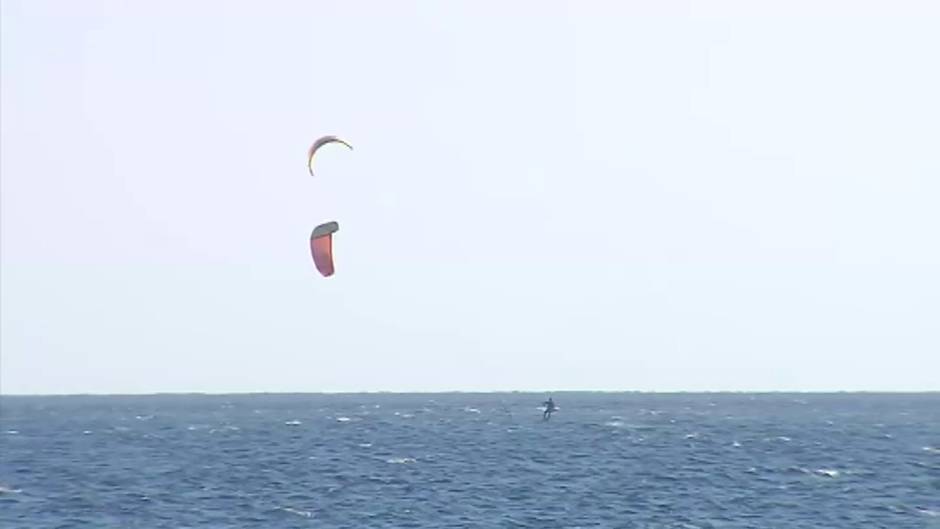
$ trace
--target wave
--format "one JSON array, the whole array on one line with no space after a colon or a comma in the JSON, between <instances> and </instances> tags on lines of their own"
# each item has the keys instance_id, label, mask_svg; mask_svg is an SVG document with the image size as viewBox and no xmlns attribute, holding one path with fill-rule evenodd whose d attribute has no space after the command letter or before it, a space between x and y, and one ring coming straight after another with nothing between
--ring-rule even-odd
<instances>
[{"instance_id":1,"label":"wave","mask_svg":"<svg viewBox=\"0 0 940 529\"><path fill-rule=\"evenodd\" d=\"M387 459L386 462L392 464L405 464L416 463L417 461L415 458L405 457L403 458L395 458Z\"/></svg>"},{"instance_id":2,"label":"wave","mask_svg":"<svg viewBox=\"0 0 940 529\"><path fill-rule=\"evenodd\" d=\"M310 511L297 509L289 507L283 507L279 509L288 513L300 516L307 518L311 518L314 514Z\"/></svg>"},{"instance_id":3,"label":"wave","mask_svg":"<svg viewBox=\"0 0 940 529\"><path fill-rule=\"evenodd\" d=\"M214 434L218 432L235 431L240 431L240 428L236 426L227 425L219 428L213 428L209 430L209 435Z\"/></svg>"}]
</instances>

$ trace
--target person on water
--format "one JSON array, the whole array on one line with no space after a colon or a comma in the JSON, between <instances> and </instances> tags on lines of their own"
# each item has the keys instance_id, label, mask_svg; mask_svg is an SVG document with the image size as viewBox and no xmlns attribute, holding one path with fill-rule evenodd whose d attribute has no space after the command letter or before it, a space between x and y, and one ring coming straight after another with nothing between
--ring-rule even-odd
<instances>
[{"instance_id":1,"label":"person on water","mask_svg":"<svg viewBox=\"0 0 940 529\"><path fill-rule=\"evenodd\" d=\"M557 409L555 404L551 396L549 399L543 403L546 407L543 413L543 420L547 420L550 419L552 413Z\"/></svg>"}]
</instances>

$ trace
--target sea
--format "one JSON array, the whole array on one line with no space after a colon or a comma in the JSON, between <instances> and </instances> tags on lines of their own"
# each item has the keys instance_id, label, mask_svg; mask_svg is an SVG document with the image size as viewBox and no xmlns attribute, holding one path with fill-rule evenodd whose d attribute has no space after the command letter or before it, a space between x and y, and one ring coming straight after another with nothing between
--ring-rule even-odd
<instances>
[{"instance_id":1,"label":"sea","mask_svg":"<svg viewBox=\"0 0 940 529\"><path fill-rule=\"evenodd\" d=\"M547 421L541 415L546 394L521 393L152 395L146 396L0 396L0 528L140 528L650 528L701 529L940 528L940 394L732 394L552 393L559 410Z\"/></svg>"}]
</instances>

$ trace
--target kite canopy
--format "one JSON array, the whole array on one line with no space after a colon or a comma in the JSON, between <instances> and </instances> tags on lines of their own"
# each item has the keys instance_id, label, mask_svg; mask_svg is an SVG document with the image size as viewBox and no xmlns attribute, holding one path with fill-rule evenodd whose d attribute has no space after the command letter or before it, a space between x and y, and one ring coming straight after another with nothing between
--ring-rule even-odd
<instances>
[{"instance_id":1,"label":"kite canopy","mask_svg":"<svg viewBox=\"0 0 940 529\"><path fill-rule=\"evenodd\" d=\"M345 141L335 136L323 136L315 141L308 150L308 169L311 176L314 176L313 165L314 156L320 147L329 143L339 143L347 147L352 151L352 146Z\"/></svg>"},{"instance_id":2,"label":"kite canopy","mask_svg":"<svg viewBox=\"0 0 940 529\"><path fill-rule=\"evenodd\" d=\"M310 239L310 244L312 256L317 269L325 278L334 274L334 266L332 252L332 234L339 230L338 222L331 221L318 226L312 231Z\"/></svg>"}]
</instances>

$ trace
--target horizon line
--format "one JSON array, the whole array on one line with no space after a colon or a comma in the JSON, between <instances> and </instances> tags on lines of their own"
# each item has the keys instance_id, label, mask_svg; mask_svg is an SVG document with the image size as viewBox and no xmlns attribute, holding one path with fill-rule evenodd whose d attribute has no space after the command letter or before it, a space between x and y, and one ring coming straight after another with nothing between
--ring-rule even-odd
<instances>
[{"instance_id":1,"label":"horizon line","mask_svg":"<svg viewBox=\"0 0 940 529\"><path fill-rule=\"evenodd\" d=\"M548 389L544 390L417 390L411 391L389 390L327 391L226 391L217 392L209 391L166 391L131 393L122 392L110 393L92 392L70 393L5 393L0 390L0 397L145 397L168 396L241 396L288 395L426 395L465 394L469 395L512 394L562 394L583 393L606 394L669 395L706 395L723 394L727 395L760 394L812 394L823 395L846 394L862 394L909 395L940 394L940 389L920 390L861 390L857 389L845 390L671 390L633 390Z\"/></svg>"}]
</instances>

